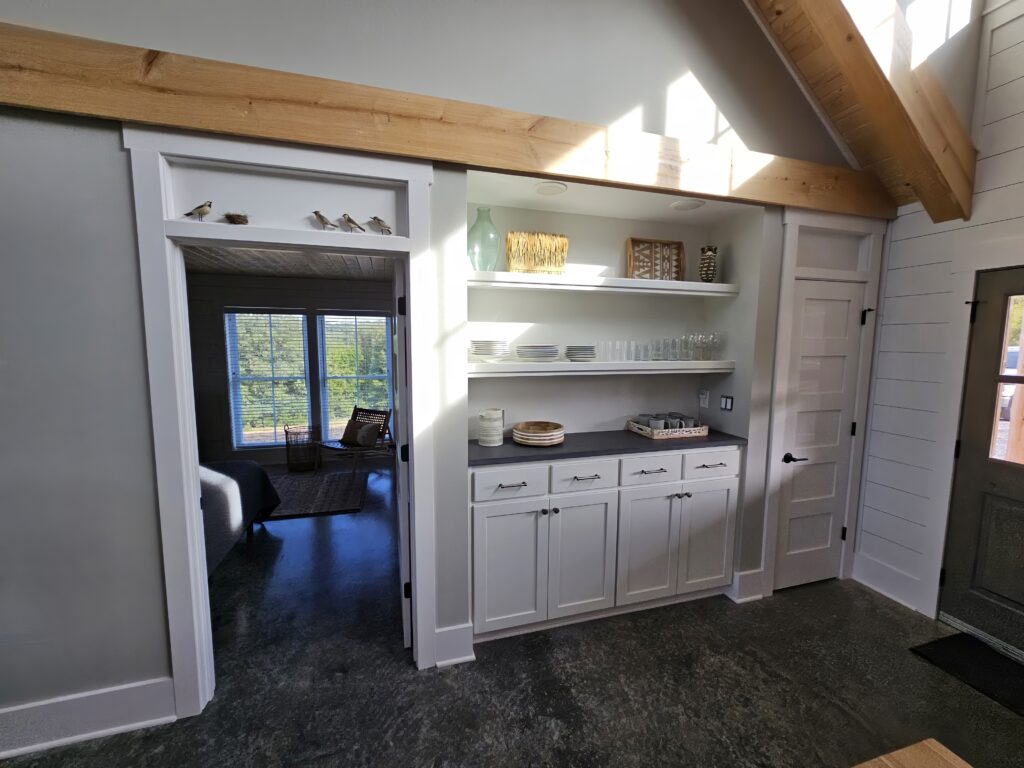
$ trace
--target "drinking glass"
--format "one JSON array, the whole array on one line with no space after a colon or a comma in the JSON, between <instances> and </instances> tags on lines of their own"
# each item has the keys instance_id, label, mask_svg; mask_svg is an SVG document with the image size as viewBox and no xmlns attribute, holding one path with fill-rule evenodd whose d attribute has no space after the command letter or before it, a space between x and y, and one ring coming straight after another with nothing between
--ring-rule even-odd
<instances>
[{"instance_id":1,"label":"drinking glass","mask_svg":"<svg viewBox=\"0 0 1024 768\"><path fill-rule=\"evenodd\" d=\"M618 361L624 361L626 358L626 348L627 342L620 340L614 342L613 360Z\"/></svg>"},{"instance_id":2,"label":"drinking glass","mask_svg":"<svg viewBox=\"0 0 1024 768\"><path fill-rule=\"evenodd\" d=\"M691 360L692 356L689 338L689 334L683 334L677 341L679 346L680 360Z\"/></svg>"},{"instance_id":3,"label":"drinking glass","mask_svg":"<svg viewBox=\"0 0 1024 768\"><path fill-rule=\"evenodd\" d=\"M626 360L630 361L634 361L638 359L637 342L634 340L629 340L626 344Z\"/></svg>"},{"instance_id":4,"label":"drinking glass","mask_svg":"<svg viewBox=\"0 0 1024 768\"><path fill-rule=\"evenodd\" d=\"M719 353L723 345L723 342L721 334L717 332L712 332L708 334L708 347L710 352L709 359L717 360L720 359Z\"/></svg>"}]
</instances>

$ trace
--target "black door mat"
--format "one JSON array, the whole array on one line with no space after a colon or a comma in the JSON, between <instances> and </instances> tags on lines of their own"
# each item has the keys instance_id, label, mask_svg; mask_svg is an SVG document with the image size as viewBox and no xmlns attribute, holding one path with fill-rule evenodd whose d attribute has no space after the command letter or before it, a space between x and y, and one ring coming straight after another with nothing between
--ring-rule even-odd
<instances>
[{"instance_id":1,"label":"black door mat","mask_svg":"<svg viewBox=\"0 0 1024 768\"><path fill-rule=\"evenodd\" d=\"M972 636L960 633L914 647L912 651L944 671L1018 714L1024 717L1024 666L993 649L988 645Z\"/></svg>"}]
</instances>

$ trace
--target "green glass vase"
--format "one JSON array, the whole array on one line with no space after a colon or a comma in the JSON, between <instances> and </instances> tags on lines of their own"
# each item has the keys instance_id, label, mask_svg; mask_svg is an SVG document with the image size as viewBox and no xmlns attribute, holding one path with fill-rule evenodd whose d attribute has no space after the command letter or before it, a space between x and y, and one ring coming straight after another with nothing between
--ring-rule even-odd
<instances>
[{"instance_id":1,"label":"green glass vase","mask_svg":"<svg viewBox=\"0 0 1024 768\"><path fill-rule=\"evenodd\" d=\"M498 232L490 216L490 208L478 207L476 220L468 232L468 255L475 271L495 271L498 263L500 247Z\"/></svg>"}]
</instances>

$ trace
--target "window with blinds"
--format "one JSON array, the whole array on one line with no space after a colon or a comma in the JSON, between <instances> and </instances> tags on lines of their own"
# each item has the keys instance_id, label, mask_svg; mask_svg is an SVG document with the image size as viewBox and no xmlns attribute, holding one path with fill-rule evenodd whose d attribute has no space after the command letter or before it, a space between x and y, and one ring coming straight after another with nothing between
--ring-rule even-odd
<instances>
[{"instance_id":1,"label":"window with blinds","mask_svg":"<svg viewBox=\"0 0 1024 768\"><path fill-rule=\"evenodd\" d=\"M308 382L308 350L305 315L299 314L278 314L250 312L225 312L225 324L233 440L235 447L280 445L285 443L284 426L308 426L310 422L310 402Z\"/></svg>"},{"instance_id":2,"label":"window with blinds","mask_svg":"<svg viewBox=\"0 0 1024 768\"><path fill-rule=\"evenodd\" d=\"M320 315L318 321L321 410L324 440L341 438L354 406L384 410L392 409L391 369L392 351L391 319L386 317L364 316Z\"/></svg>"}]
</instances>

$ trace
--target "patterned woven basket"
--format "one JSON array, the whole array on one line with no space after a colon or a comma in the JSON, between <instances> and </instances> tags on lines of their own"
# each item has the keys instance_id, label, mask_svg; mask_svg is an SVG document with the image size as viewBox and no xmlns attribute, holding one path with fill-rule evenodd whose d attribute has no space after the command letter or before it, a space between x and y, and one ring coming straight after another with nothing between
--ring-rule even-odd
<instances>
[{"instance_id":1,"label":"patterned woven basket","mask_svg":"<svg viewBox=\"0 0 1024 768\"><path fill-rule=\"evenodd\" d=\"M568 237L563 235L540 233L509 231L506 240L506 254L508 271L513 272L561 274L565 271L569 242Z\"/></svg>"},{"instance_id":2,"label":"patterned woven basket","mask_svg":"<svg viewBox=\"0 0 1024 768\"><path fill-rule=\"evenodd\" d=\"M663 439L694 438L707 437L709 433L709 427L705 425L695 427L685 428L655 430L630 420L626 424L627 430L651 439L659 440Z\"/></svg>"}]
</instances>

